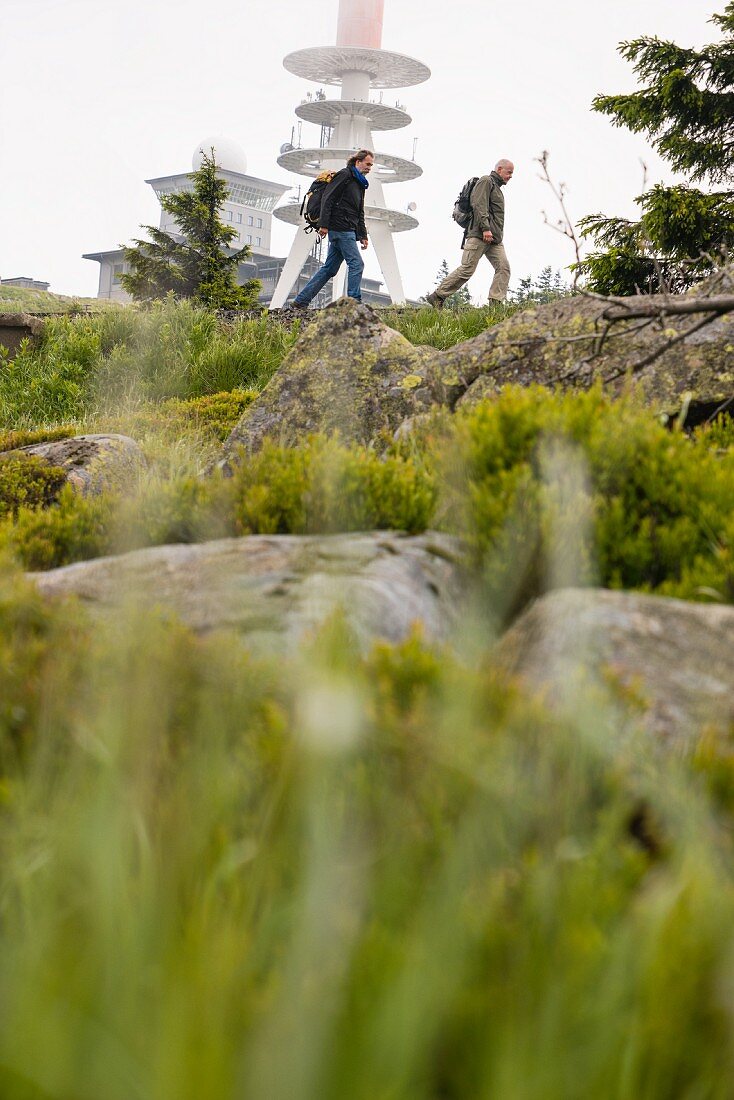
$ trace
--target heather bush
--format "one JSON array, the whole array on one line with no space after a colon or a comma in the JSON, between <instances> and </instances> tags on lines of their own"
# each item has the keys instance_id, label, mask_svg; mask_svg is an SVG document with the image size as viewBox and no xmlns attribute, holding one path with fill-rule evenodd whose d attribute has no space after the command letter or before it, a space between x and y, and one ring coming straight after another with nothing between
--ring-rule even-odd
<instances>
[{"instance_id":1,"label":"heather bush","mask_svg":"<svg viewBox=\"0 0 734 1100\"><path fill-rule=\"evenodd\" d=\"M0 456L0 521L9 516L15 517L21 507L34 508L46 507L55 502L66 480L66 474L62 468L53 466L34 456L14 452Z\"/></svg>"},{"instance_id":2,"label":"heather bush","mask_svg":"<svg viewBox=\"0 0 734 1100\"><path fill-rule=\"evenodd\" d=\"M424 530L430 522L435 505L436 491L434 480L423 465L396 453L381 456L368 447L346 446L337 440L314 436L298 448L289 448L268 442L258 454L244 461L236 474L235 509L239 529L246 534L304 533L390 529L414 533Z\"/></svg>"},{"instance_id":3,"label":"heather bush","mask_svg":"<svg viewBox=\"0 0 734 1100\"><path fill-rule=\"evenodd\" d=\"M564 507L575 513L579 531L587 530L580 579L598 579L610 587L692 594L694 572L706 563L706 587L729 590L725 572L728 508L734 486L734 457L731 452L717 454L706 444L709 434L690 439L686 434L663 427L633 396L614 402L597 389L587 393L552 394L541 388L506 388L501 397L455 416L437 451L448 441L449 460L442 459L445 480L442 526L465 533L479 558L490 562L497 586L508 569L517 574L518 561L526 560L529 594L538 589L550 566L543 558L549 527L558 528L557 497L559 484L575 465L577 483ZM561 446L561 461L553 454Z\"/></svg>"}]
</instances>

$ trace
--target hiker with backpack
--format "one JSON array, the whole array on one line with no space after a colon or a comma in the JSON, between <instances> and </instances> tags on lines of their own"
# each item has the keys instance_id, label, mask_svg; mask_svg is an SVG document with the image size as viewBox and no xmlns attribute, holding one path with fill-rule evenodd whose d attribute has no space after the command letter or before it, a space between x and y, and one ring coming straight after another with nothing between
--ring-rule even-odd
<instances>
[{"instance_id":1,"label":"hiker with backpack","mask_svg":"<svg viewBox=\"0 0 734 1100\"><path fill-rule=\"evenodd\" d=\"M343 262L348 263L348 296L361 302L361 282L364 265L357 243L365 250L369 244L365 222L365 193L369 185L367 177L374 164L374 154L368 150L360 150L348 159L346 168L337 172L329 182L325 180L316 181L306 197L306 218L312 228L318 227L318 233L322 238L328 235L329 249L326 260L292 302L295 309L305 309L325 284L337 274ZM319 210L314 209L318 204L319 189L322 195ZM319 181L323 187L317 189Z\"/></svg>"},{"instance_id":2,"label":"hiker with backpack","mask_svg":"<svg viewBox=\"0 0 734 1100\"><path fill-rule=\"evenodd\" d=\"M490 174L468 181L455 204L454 218L464 229L462 261L459 267L445 278L434 291L426 296L425 302L441 310L446 299L466 284L475 272L482 256L486 256L495 272L489 292L489 302L503 302L506 296L511 272L503 243L504 216L505 210L502 188L513 177L514 165L508 159L501 159Z\"/></svg>"}]
</instances>

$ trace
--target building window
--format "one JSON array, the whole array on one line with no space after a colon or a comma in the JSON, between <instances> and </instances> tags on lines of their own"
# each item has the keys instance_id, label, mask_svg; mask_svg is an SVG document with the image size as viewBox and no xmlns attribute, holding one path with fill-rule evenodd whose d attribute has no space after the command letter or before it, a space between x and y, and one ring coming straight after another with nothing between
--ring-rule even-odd
<instances>
[{"instance_id":1,"label":"building window","mask_svg":"<svg viewBox=\"0 0 734 1100\"><path fill-rule=\"evenodd\" d=\"M251 234L248 234L247 237L247 242L251 244L253 239Z\"/></svg>"},{"instance_id":2,"label":"building window","mask_svg":"<svg viewBox=\"0 0 734 1100\"><path fill-rule=\"evenodd\" d=\"M277 203L279 196L262 190L253 185L242 185L234 184L229 186L229 201L268 212L272 211Z\"/></svg>"},{"instance_id":3,"label":"building window","mask_svg":"<svg viewBox=\"0 0 734 1100\"><path fill-rule=\"evenodd\" d=\"M238 211L236 218L237 216L237 221L238 223L242 223L242 214L239 212Z\"/></svg>"},{"instance_id":4,"label":"building window","mask_svg":"<svg viewBox=\"0 0 734 1100\"><path fill-rule=\"evenodd\" d=\"M233 220L233 212L228 210L227 215L227 220L230 222L234 221Z\"/></svg>"},{"instance_id":5,"label":"building window","mask_svg":"<svg viewBox=\"0 0 734 1100\"><path fill-rule=\"evenodd\" d=\"M262 218L258 217L255 223L257 228L262 228L263 224L263 222Z\"/></svg>"},{"instance_id":6,"label":"building window","mask_svg":"<svg viewBox=\"0 0 734 1100\"><path fill-rule=\"evenodd\" d=\"M260 237L259 236L255 238L255 243L257 246L261 246L262 242Z\"/></svg>"}]
</instances>

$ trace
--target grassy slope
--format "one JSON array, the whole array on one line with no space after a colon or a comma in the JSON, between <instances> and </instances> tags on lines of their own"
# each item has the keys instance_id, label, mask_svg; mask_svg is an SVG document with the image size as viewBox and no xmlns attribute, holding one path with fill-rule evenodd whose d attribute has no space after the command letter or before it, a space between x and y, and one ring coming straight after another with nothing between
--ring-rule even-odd
<instances>
[{"instance_id":1,"label":"grassy slope","mask_svg":"<svg viewBox=\"0 0 734 1100\"><path fill-rule=\"evenodd\" d=\"M115 308L115 304L105 300L94 298L71 297L47 292L8 286L0 284L0 313L21 312L44 314L66 313L80 309L98 311L111 308Z\"/></svg>"},{"instance_id":2,"label":"grassy slope","mask_svg":"<svg viewBox=\"0 0 734 1100\"><path fill-rule=\"evenodd\" d=\"M730 738L709 731L688 755L664 756L603 697L577 689L566 717L554 719L491 673L492 626L478 608L466 661L413 641L360 656L338 621L287 662L255 661L228 635L201 640L151 612L129 612L109 626L87 626L77 608L44 608L8 561L0 571L0 1090L3 1100L488 1100L728 1100L734 1093L732 977L734 778ZM467 476L470 504L454 499L455 523L474 515L473 537L496 548L487 560L487 584L504 593L539 570L517 550L527 531L513 522L496 538L516 491L520 518L563 531L555 553L569 553L569 519L557 495L539 496L534 431L564 421L585 442L600 495L611 503L603 533L613 569L653 569L696 544L731 577L726 496L733 440L726 426L696 444L665 432L630 405L620 418L600 400L511 395L458 421L451 449L434 440L451 478ZM145 439L152 468L134 508L142 525L193 531L206 511L192 489L206 447L201 426L219 437L244 394L205 404L212 390L265 383L293 334L274 336L256 322L227 332L179 309L169 314L60 322L40 358L26 361L19 379L1 375L0 394L13 424L58 421L60 408L102 426L98 379L128 403ZM283 491L304 476L303 456L268 451L234 485L243 518L273 524L303 497ZM395 319L418 344L462 339L489 319L478 310L453 317L423 311ZM354 457L394 507L400 500L374 456ZM424 477L424 451L408 449L401 459ZM585 507L583 478L570 513L576 518Z\"/></svg>"}]
</instances>

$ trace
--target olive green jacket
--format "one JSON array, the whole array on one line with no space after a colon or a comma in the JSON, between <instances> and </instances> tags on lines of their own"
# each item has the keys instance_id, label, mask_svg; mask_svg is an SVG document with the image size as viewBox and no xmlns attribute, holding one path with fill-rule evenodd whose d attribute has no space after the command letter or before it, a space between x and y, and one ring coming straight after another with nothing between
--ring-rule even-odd
<instances>
[{"instance_id":1,"label":"olive green jacket","mask_svg":"<svg viewBox=\"0 0 734 1100\"><path fill-rule=\"evenodd\" d=\"M505 207L502 189L505 181L493 170L489 175L481 176L474 187L471 195L472 221L466 234L467 238L482 238L485 231L490 230L493 235L492 243L499 244L503 238Z\"/></svg>"}]
</instances>

